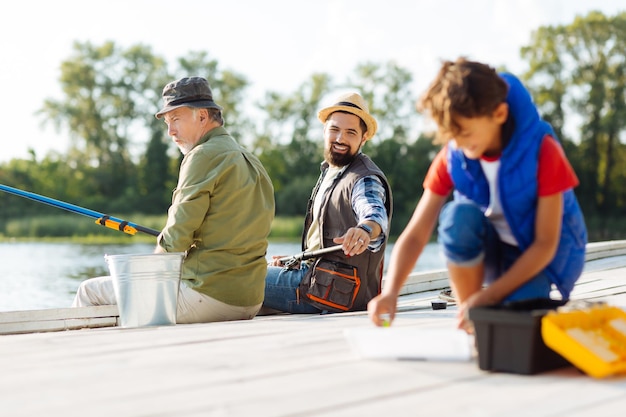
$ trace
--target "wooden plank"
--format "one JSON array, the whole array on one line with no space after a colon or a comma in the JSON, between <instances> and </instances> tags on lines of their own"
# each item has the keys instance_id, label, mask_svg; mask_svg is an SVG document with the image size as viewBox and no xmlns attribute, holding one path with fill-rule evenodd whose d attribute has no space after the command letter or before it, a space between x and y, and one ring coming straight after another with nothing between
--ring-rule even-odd
<instances>
[{"instance_id":1,"label":"wooden plank","mask_svg":"<svg viewBox=\"0 0 626 417\"><path fill-rule=\"evenodd\" d=\"M65 319L74 319L100 317L115 317L119 315L117 306L91 306L93 307L61 308L6 312L0 313L0 323L12 323L34 321L39 321Z\"/></svg>"},{"instance_id":2,"label":"wooden plank","mask_svg":"<svg viewBox=\"0 0 626 417\"><path fill-rule=\"evenodd\" d=\"M117 306L95 306L93 307L63 308L22 311L4 312L0 313L0 335L39 332L44 332L68 330L87 328L94 328L116 326L119 322L119 315Z\"/></svg>"},{"instance_id":3,"label":"wooden plank","mask_svg":"<svg viewBox=\"0 0 626 417\"><path fill-rule=\"evenodd\" d=\"M34 321L11 323L3 323L0 327L0 335L40 332L74 330L86 328L95 328L116 326L118 322L117 317L102 317L100 318L89 318L56 320Z\"/></svg>"},{"instance_id":4,"label":"wooden plank","mask_svg":"<svg viewBox=\"0 0 626 417\"><path fill-rule=\"evenodd\" d=\"M408 276L406 281L401 290L400 295L410 294L447 288L449 287L449 283L448 274L446 269L439 270L413 273ZM385 285L385 281L383 278L383 289Z\"/></svg>"},{"instance_id":5,"label":"wooden plank","mask_svg":"<svg viewBox=\"0 0 626 417\"><path fill-rule=\"evenodd\" d=\"M505 374L489 374L479 379L457 380L446 386L434 386L427 390L407 390L398 392L397 395L374 399L335 413L315 414L319 416L348 416L363 415L382 416L407 415L406 410L420 410L416 415L468 416L495 416L504 415L512 417L525 416L592 416L605 414L597 414L596 407L605 410L607 415L616 416L621 414L626 401L621 391L623 384L613 383L611 388L591 380L570 368L566 369L530 377L522 377ZM572 396L573 392L586 394Z\"/></svg>"},{"instance_id":6,"label":"wooden plank","mask_svg":"<svg viewBox=\"0 0 626 417\"><path fill-rule=\"evenodd\" d=\"M626 248L626 240L614 240L610 241L606 241L590 242L586 245L586 253L595 253L609 250Z\"/></svg>"},{"instance_id":7,"label":"wooden plank","mask_svg":"<svg viewBox=\"0 0 626 417\"><path fill-rule=\"evenodd\" d=\"M626 240L616 240L614 241L591 242L586 245L586 261L604 258L626 254Z\"/></svg>"},{"instance_id":8,"label":"wooden plank","mask_svg":"<svg viewBox=\"0 0 626 417\"><path fill-rule=\"evenodd\" d=\"M588 261L585 263L584 272L592 272L598 270L602 271L617 268L623 267L624 263L626 259L626 256L622 255L617 256L602 258L597 258L593 260Z\"/></svg>"}]
</instances>

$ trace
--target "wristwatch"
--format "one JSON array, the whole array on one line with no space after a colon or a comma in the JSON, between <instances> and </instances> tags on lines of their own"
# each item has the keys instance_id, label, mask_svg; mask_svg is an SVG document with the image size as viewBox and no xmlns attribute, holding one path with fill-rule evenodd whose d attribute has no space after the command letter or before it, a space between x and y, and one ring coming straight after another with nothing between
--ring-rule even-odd
<instances>
[{"instance_id":1,"label":"wristwatch","mask_svg":"<svg viewBox=\"0 0 626 417\"><path fill-rule=\"evenodd\" d=\"M367 232L368 236L371 237L372 233L372 228L365 224L358 224L356 227L361 229Z\"/></svg>"}]
</instances>

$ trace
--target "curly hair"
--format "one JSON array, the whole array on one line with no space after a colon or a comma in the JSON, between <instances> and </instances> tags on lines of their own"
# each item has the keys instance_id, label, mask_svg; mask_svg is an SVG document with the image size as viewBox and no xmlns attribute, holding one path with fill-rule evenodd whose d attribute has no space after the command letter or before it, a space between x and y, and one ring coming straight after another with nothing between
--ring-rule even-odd
<instances>
[{"instance_id":1,"label":"curly hair","mask_svg":"<svg viewBox=\"0 0 626 417\"><path fill-rule=\"evenodd\" d=\"M497 73L495 69L488 65L461 57L454 61L444 61L437 75L416 105L418 111L428 114L438 126L434 143L445 143L454 137L461 130L458 121L459 117L469 118L485 116L490 116L500 103L505 102L508 91L508 85Z\"/></svg>"}]
</instances>

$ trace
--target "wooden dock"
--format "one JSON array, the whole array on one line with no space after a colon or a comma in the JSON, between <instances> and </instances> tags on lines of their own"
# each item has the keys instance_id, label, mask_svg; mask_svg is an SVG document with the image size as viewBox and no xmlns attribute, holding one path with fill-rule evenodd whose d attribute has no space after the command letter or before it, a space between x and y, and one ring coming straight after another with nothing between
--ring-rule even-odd
<instances>
[{"instance_id":1,"label":"wooden dock","mask_svg":"<svg viewBox=\"0 0 626 417\"><path fill-rule=\"evenodd\" d=\"M365 313L345 313L332 315L283 315L263 316L247 321L126 329L111 326L64 331L48 331L0 336L0 411L3 416L267 416L550 416L623 416L626 409L626 376L596 380L571 367L530 376L481 371L474 359L462 361L372 360L357 356L344 336L347 329L372 328ZM601 301L626 309L626 241L589 244L586 270L571 298ZM408 284L422 292L402 295L394 328L421 329L453 329L457 307L451 305L445 310L432 310L430 305L447 282L440 272L413 276Z\"/></svg>"}]
</instances>

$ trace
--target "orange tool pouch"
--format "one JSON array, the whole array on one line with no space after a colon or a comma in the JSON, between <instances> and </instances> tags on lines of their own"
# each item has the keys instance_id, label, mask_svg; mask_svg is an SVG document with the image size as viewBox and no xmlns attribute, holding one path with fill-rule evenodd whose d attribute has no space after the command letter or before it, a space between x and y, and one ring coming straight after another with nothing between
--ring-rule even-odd
<instances>
[{"instance_id":1,"label":"orange tool pouch","mask_svg":"<svg viewBox=\"0 0 626 417\"><path fill-rule=\"evenodd\" d=\"M305 301L320 309L335 312L349 311L352 307L359 290L361 282L357 268L348 264L327 260L320 257L309 270L300 284L299 289L299 293Z\"/></svg>"}]
</instances>

